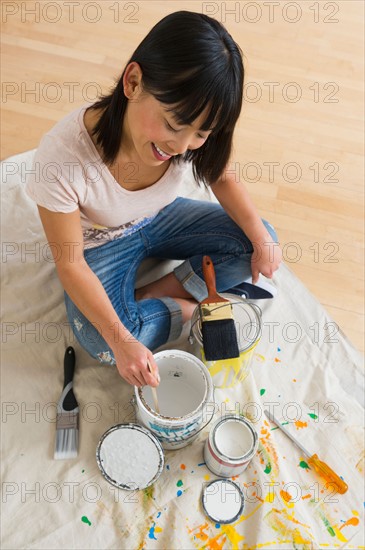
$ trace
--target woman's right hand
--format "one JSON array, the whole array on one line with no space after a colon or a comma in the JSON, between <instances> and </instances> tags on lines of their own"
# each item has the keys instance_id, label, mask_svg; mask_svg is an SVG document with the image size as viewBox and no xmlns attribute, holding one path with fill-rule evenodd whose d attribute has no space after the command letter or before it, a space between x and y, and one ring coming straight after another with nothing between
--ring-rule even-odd
<instances>
[{"instance_id":1,"label":"woman's right hand","mask_svg":"<svg viewBox=\"0 0 365 550\"><path fill-rule=\"evenodd\" d=\"M151 351L137 340L133 339L128 341L120 342L113 347L113 351L116 362L117 368L121 376L130 384L139 387L145 385L149 385L155 387L159 385L160 379L158 372L158 368ZM148 365L150 365L151 373L148 366Z\"/></svg>"}]
</instances>

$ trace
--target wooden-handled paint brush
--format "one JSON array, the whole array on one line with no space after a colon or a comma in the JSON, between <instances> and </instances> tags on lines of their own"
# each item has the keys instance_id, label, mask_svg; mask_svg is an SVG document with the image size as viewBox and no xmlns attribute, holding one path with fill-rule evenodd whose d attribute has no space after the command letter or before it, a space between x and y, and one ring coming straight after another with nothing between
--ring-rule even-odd
<instances>
[{"instance_id":1,"label":"wooden-handled paint brush","mask_svg":"<svg viewBox=\"0 0 365 550\"><path fill-rule=\"evenodd\" d=\"M75 350L70 346L65 350L64 363L64 385L62 393L57 406L56 435L54 457L56 459L65 459L76 458L78 453L78 439L79 431L78 427L79 415L79 408L73 390L73 379L75 367Z\"/></svg>"},{"instance_id":2,"label":"wooden-handled paint brush","mask_svg":"<svg viewBox=\"0 0 365 550\"><path fill-rule=\"evenodd\" d=\"M231 302L218 294L216 288L215 272L213 262L209 256L204 256L202 264L203 275L208 291L208 297L199 304L202 329L202 337L204 353L206 360L211 361L234 358L239 357L239 350L236 331Z\"/></svg>"}]
</instances>

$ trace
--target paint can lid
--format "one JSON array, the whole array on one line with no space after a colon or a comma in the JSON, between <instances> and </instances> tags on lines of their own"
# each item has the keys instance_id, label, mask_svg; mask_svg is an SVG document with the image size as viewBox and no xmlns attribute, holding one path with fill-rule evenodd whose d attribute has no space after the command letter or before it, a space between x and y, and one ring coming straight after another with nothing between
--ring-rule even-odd
<instances>
[{"instance_id":1,"label":"paint can lid","mask_svg":"<svg viewBox=\"0 0 365 550\"><path fill-rule=\"evenodd\" d=\"M147 488L155 482L162 473L164 464L164 453L160 442L149 430L137 424L131 423L114 425L104 433L98 444L96 452L96 460L103 476L109 483L121 489L128 490L139 490Z\"/></svg>"},{"instance_id":2,"label":"paint can lid","mask_svg":"<svg viewBox=\"0 0 365 550\"><path fill-rule=\"evenodd\" d=\"M244 505L244 497L242 491L238 485L232 481L227 479L217 479L206 485L202 494L202 504L205 514L213 521L224 524L232 523L237 520L242 513Z\"/></svg>"}]
</instances>

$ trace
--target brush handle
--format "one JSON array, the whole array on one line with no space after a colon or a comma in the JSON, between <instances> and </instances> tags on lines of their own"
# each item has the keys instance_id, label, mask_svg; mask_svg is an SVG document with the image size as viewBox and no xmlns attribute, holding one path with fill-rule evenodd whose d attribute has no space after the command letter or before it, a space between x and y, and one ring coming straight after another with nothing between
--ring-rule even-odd
<instances>
[{"instance_id":1,"label":"brush handle","mask_svg":"<svg viewBox=\"0 0 365 550\"><path fill-rule=\"evenodd\" d=\"M216 285L216 280L214 266L212 261L209 256L205 255L203 258L202 264L203 276L207 287L208 293L208 297L209 301L215 300L217 294Z\"/></svg>"},{"instance_id":2,"label":"brush handle","mask_svg":"<svg viewBox=\"0 0 365 550\"><path fill-rule=\"evenodd\" d=\"M63 388L65 388L69 383L73 381L74 374L75 368L75 352L73 347L69 346L67 348L65 352L64 361L64 384Z\"/></svg>"}]
</instances>

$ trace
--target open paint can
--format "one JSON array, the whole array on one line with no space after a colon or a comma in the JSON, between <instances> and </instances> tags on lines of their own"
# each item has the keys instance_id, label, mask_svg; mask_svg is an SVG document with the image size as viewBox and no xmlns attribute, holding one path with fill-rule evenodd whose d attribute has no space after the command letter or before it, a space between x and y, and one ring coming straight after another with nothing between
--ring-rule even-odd
<instances>
[{"instance_id":1,"label":"open paint can","mask_svg":"<svg viewBox=\"0 0 365 550\"><path fill-rule=\"evenodd\" d=\"M231 301L240 355L236 358L213 361L207 361L204 355L203 346L202 327L199 307L196 308L193 314L191 322L191 332L190 343L196 341L200 345L202 360L207 367L213 379L215 387L220 388L227 388L232 387L246 378L248 374L254 350L261 337L262 329L261 309L255 304L248 301L244 298L236 295L225 293L221 295Z\"/></svg>"},{"instance_id":2,"label":"open paint can","mask_svg":"<svg viewBox=\"0 0 365 550\"><path fill-rule=\"evenodd\" d=\"M175 449L183 447L192 442L204 427L208 425L212 418L215 410L213 382L208 370L201 360L189 353L178 350L168 350L155 353L154 358L159 368L160 384L156 389L159 407L159 413L154 410L154 402L150 385L139 388L135 387L135 403L137 420L152 432L161 442L164 449Z\"/></svg>"},{"instance_id":3,"label":"open paint can","mask_svg":"<svg viewBox=\"0 0 365 550\"><path fill-rule=\"evenodd\" d=\"M231 523L237 520L242 513L244 505L244 497L242 491L238 485L231 480L223 479L219 479L211 482L205 486L202 495L202 505L205 513L210 520L223 524Z\"/></svg>"},{"instance_id":4,"label":"open paint can","mask_svg":"<svg viewBox=\"0 0 365 550\"><path fill-rule=\"evenodd\" d=\"M214 474L224 477L232 477L240 474L245 470L258 449L258 435L254 427L245 417L238 415L227 415L217 420L212 427L204 447L204 457L206 465Z\"/></svg>"},{"instance_id":5,"label":"open paint can","mask_svg":"<svg viewBox=\"0 0 365 550\"><path fill-rule=\"evenodd\" d=\"M164 455L162 447L158 439L150 432L141 426L131 423L114 425L103 434L97 447L96 456L97 463L105 479L111 484L121 489L128 490L139 490L144 489L153 484L162 473L164 464Z\"/></svg>"}]
</instances>

